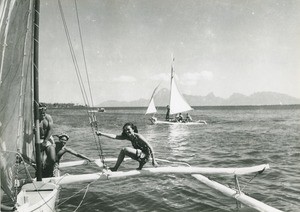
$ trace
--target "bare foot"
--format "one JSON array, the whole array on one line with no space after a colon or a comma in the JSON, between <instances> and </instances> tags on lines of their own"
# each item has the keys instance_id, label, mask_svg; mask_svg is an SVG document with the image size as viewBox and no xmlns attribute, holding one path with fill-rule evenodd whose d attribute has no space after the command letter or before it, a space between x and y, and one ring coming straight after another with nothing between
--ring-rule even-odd
<instances>
[{"instance_id":1,"label":"bare foot","mask_svg":"<svg viewBox=\"0 0 300 212\"><path fill-rule=\"evenodd\" d=\"M139 163L139 168L138 166L137 170L142 170L143 167L146 163L146 161L142 161L140 162Z\"/></svg>"}]
</instances>

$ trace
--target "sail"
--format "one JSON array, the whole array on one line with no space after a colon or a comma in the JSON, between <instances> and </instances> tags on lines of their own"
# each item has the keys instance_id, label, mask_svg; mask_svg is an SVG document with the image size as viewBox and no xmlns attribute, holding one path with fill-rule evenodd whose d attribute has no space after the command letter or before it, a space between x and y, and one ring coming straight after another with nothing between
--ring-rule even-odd
<instances>
[{"instance_id":1,"label":"sail","mask_svg":"<svg viewBox=\"0 0 300 212\"><path fill-rule=\"evenodd\" d=\"M145 114L153 114L157 112L154 101L154 96L156 92L157 88L158 90L159 84L154 90L151 97L150 102L148 106L147 110Z\"/></svg>"},{"instance_id":2,"label":"sail","mask_svg":"<svg viewBox=\"0 0 300 212\"><path fill-rule=\"evenodd\" d=\"M16 155L18 151L26 160L34 160L33 124L33 97L32 54L32 38L33 0L5 0L0 2L0 91L0 161L1 187L10 198L14 200L13 193L14 182Z\"/></svg>"},{"instance_id":3,"label":"sail","mask_svg":"<svg viewBox=\"0 0 300 212\"><path fill-rule=\"evenodd\" d=\"M170 109L170 113L171 115L188 111L193 110L183 97L179 91L176 84L174 76L173 64L172 66L171 69L171 82L170 101L170 105L169 103ZM174 62L174 59L173 60Z\"/></svg>"}]
</instances>

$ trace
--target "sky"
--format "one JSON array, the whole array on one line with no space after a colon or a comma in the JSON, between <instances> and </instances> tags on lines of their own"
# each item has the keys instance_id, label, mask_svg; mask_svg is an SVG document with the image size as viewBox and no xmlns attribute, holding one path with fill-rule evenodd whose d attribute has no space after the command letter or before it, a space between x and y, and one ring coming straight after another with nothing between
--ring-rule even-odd
<instances>
[{"instance_id":1,"label":"sky","mask_svg":"<svg viewBox=\"0 0 300 212\"><path fill-rule=\"evenodd\" d=\"M83 58L76 14L75 0L61 0L65 18L72 44L75 50L78 66L83 75L83 81L87 82L84 73L88 73L93 101L95 105L108 100L130 101L142 98L149 99L155 87L160 83L160 88L169 88L172 57L175 57L174 66L178 86L182 94L205 96L212 92L217 97L227 98L234 93L250 95L256 92L276 92L300 98L300 0L294 0L142 0L76 0L86 64L86 70ZM58 7L58 2L51 0L41 0L40 29L40 100L49 103L83 103L83 100Z\"/></svg>"}]
</instances>

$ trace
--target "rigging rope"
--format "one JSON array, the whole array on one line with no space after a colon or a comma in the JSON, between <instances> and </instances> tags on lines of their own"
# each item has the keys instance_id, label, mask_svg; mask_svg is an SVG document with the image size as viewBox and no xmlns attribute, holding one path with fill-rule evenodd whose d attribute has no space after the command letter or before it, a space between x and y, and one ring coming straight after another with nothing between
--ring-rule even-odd
<instances>
[{"instance_id":1,"label":"rigging rope","mask_svg":"<svg viewBox=\"0 0 300 212\"><path fill-rule=\"evenodd\" d=\"M77 192L67 198L65 198L65 200L59 203L57 206L59 206L70 200L72 198L78 194L83 190L85 189L86 190L83 196L81 201L75 210L76 212L81 205L83 201L86 196L88 190L91 184L92 184L98 180L99 179L95 180L89 183L84 187ZM61 181L63 179L62 177ZM67 176L66 174L65 176Z\"/></svg>"},{"instance_id":2,"label":"rigging rope","mask_svg":"<svg viewBox=\"0 0 300 212\"><path fill-rule=\"evenodd\" d=\"M87 83L89 88L90 97L92 105L90 106L94 107L93 97L91 89L91 85L87 68L86 58L84 48L82 36L82 32L80 22L78 13L77 0L74 0L76 15L78 28L81 44L81 46L83 58L85 69L87 79ZM100 139L100 137L96 137L95 132L96 131L98 131L98 124L96 115L92 112L93 113L89 114L91 119L92 119L91 125L92 131L99 155L99 156L104 167L105 168L106 168L103 151ZM98 140L98 142L95 141Z\"/></svg>"},{"instance_id":3,"label":"rigging rope","mask_svg":"<svg viewBox=\"0 0 300 212\"><path fill-rule=\"evenodd\" d=\"M250 180L249 179L247 183L246 181L246 183L241 190L242 192L246 187L246 186L250 185L250 184L254 178L255 178L265 170L263 169L264 170L257 172Z\"/></svg>"},{"instance_id":4,"label":"rigging rope","mask_svg":"<svg viewBox=\"0 0 300 212\"><path fill-rule=\"evenodd\" d=\"M77 0L74 0L76 12L77 21L78 25L79 34L80 36L81 46L83 57L84 65L86 73L87 80L88 84L89 90L91 101L91 106L94 107L94 104L93 97L91 89L89 76L88 73L86 60L83 42L82 35L81 27L79 19L77 3Z\"/></svg>"},{"instance_id":5,"label":"rigging rope","mask_svg":"<svg viewBox=\"0 0 300 212\"><path fill-rule=\"evenodd\" d=\"M106 164L105 163L105 157L103 151L102 145L101 143L100 136L96 136L96 133L94 132L98 131L98 123L96 119L96 115L93 113L91 113L90 116L90 120L92 131L93 137L94 135L94 140L96 144L99 156L100 159L103 165L103 168L107 168ZM98 142L95 141L97 140Z\"/></svg>"},{"instance_id":6,"label":"rigging rope","mask_svg":"<svg viewBox=\"0 0 300 212\"><path fill-rule=\"evenodd\" d=\"M89 103L86 92L85 93L84 83L83 83L81 74L79 68L75 53L71 40L68 28L66 22L64 14L62 7L61 2L62 1L58 0L58 3L61 16L65 32L69 46L69 49L72 57L73 63L74 64L77 77L80 87L80 88L84 102L86 106L89 106Z\"/></svg>"},{"instance_id":7,"label":"rigging rope","mask_svg":"<svg viewBox=\"0 0 300 212\"><path fill-rule=\"evenodd\" d=\"M80 26L80 22L78 12L77 4L76 0L74 0L75 6L76 15L77 19L77 23L80 37L82 54L85 68L85 72L87 80L87 82L89 90L90 100L92 105L90 105L89 100L84 84L80 70L78 64L75 52L72 44L71 39L69 32L60 0L58 0L58 3L60 12L68 42L72 58L74 64L77 77L80 87L84 102L87 107L87 111L86 111L89 117L90 124L96 145L99 157L100 157L102 164L103 162L103 167L106 167L104 159L103 149L101 144L100 137L95 135L95 133L98 129L98 124L96 115L92 112L91 114L88 110L91 106L93 107L94 105L90 83L89 75L87 70L87 66L85 53L84 48L82 36L82 31Z\"/></svg>"},{"instance_id":8,"label":"rigging rope","mask_svg":"<svg viewBox=\"0 0 300 212\"><path fill-rule=\"evenodd\" d=\"M75 212L77 211L82 204L84 199L86 196L88 189L90 185L91 184L88 184L85 192L82 198L82 199L77 207L74 211Z\"/></svg>"},{"instance_id":9,"label":"rigging rope","mask_svg":"<svg viewBox=\"0 0 300 212\"><path fill-rule=\"evenodd\" d=\"M5 151L8 152L15 153L17 158L16 160L17 160L16 166L18 166L17 170L16 171L15 185L15 189L17 192L17 187L21 186L23 184L27 183L26 180L22 181L18 180L19 163L23 163L25 171L25 172L27 176L30 180L27 182L32 183L33 181L31 180L33 179L27 167L26 168L26 163L22 155L18 152L10 151ZM43 195L39 192L39 188L33 183L32 185L34 186L39 196L43 201L46 206L47 206L50 211L54 211L50 205L49 206L48 201L45 200Z\"/></svg>"}]
</instances>

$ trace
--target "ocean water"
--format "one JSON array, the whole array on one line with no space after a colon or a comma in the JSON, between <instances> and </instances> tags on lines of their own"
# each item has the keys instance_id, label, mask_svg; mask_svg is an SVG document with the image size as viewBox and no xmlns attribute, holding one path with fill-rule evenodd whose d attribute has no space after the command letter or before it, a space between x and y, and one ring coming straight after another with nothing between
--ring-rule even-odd
<instances>
[{"instance_id":1,"label":"ocean water","mask_svg":"<svg viewBox=\"0 0 300 212\"><path fill-rule=\"evenodd\" d=\"M144 115L146 108L108 108L106 113L97 113L100 131L119 134L125 122L133 122L138 128L139 132L150 142L153 147L157 158L170 161L170 163L158 161L161 166L168 165L175 165L180 162L186 162L193 166L210 167L245 167L268 163L270 168L254 178L254 174L238 178L244 193L269 205L284 211L300 211L300 173L299 169L300 149L300 106L292 106L228 107L199 107L190 113L194 120L201 119L207 121L208 125L150 125L149 116ZM58 203L58 211L127 211L238 211L235 200L227 197L207 187L189 175L178 175L171 174L142 177L137 177L111 181L96 181L91 184L84 183L62 186ZM54 120L55 133L65 132L70 135L69 147L92 158L99 158L94 137L85 110L63 109L48 109ZM105 157L117 157L122 147L131 146L130 142L114 140L101 137L101 145ZM99 168L93 164L73 167L62 170L62 174L78 174L99 172ZM214 175L207 177L223 184L234 187L234 178L229 176ZM139 165L134 161L127 161L122 163L120 171L135 169ZM74 156L66 154L62 161L78 160ZM164 118L165 108L160 108L156 117ZM244 205L239 211L255 211ZM107 165L114 166L113 161ZM150 163L144 167L152 167Z\"/></svg>"}]
</instances>

